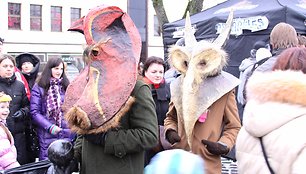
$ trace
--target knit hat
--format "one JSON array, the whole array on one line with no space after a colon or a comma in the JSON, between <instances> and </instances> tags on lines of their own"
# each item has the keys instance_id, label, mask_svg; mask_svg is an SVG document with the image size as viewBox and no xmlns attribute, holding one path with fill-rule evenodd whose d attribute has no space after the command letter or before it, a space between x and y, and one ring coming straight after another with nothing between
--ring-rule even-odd
<instances>
[{"instance_id":1,"label":"knit hat","mask_svg":"<svg viewBox=\"0 0 306 174\"><path fill-rule=\"evenodd\" d=\"M272 55L270 51L266 48L259 48L256 53L256 60L257 62L265 58L271 57Z\"/></svg>"},{"instance_id":2,"label":"knit hat","mask_svg":"<svg viewBox=\"0 0 306 174\"><path fill-rule=\"evenodd\" d=\"M12 100L12 99L8 94L7 96L4 92L0 92L0 102L8 102Z\"/></svg>"},{"instance_id":3,"label":"knit hat","mask_svg":"<svg viewBox=\"0 0 306 174\"><path fill-rule=\"evenodd\" d=\"M144 174L205 174L204 167L204 160L199 156L190 152L185 151L181 149L172 149L174 150L169 150L163 151L154 156L151 161L150 164L145 167Z\"/></svg>"}]
</instances>

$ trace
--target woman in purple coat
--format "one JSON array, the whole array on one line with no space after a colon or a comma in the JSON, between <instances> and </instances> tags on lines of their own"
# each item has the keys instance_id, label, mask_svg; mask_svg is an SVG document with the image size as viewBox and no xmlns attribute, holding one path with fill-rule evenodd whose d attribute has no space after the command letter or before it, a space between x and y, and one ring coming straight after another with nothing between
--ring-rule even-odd
<instances>
[{"instance_id":1,"label":"woman in purple coat","mask_svg":"<svg viewBox=\"0 0 306 174\"><path fill-rule=\"evenodd\" d=\"M32 89L31 96L31 100L30 104L32 117L34 123L37 127L40 149L39 159L44 160L48 158L47 154L47 150L50 144L54 141L60 139L65 139L71 142L74 138L74 134L70 131L66 122L62 111L61 106L63 102L66 89L69 83L69 81L64 71L64 62L59 58L52 58L54 59L49 59L40 77L37 82Z\"/></svg>"}]
</instances>

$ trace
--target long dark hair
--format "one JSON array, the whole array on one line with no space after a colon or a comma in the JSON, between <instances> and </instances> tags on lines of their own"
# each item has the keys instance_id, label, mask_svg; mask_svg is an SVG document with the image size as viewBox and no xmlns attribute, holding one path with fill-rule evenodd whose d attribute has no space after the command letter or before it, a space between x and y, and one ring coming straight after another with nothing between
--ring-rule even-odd
<instances>
[{"instance_id":1,"label":"long dark hair","mask_svg":"<svg viewBox=\"0 0 306 174\"><path fill-rule=\"evenodd\" d=\"M65 73L65 66L64 61L60 58L50 58L44 68L38 81L38 85L44 89L45 94L46 94L50 86L50 80L52 76L52 71L51 69L58 66L62 63L64 67L63 70L63 72L61 78L63 78L62 82L62 86L65 92L70 82L69 81Z\"/></svg>"}]
</instances>

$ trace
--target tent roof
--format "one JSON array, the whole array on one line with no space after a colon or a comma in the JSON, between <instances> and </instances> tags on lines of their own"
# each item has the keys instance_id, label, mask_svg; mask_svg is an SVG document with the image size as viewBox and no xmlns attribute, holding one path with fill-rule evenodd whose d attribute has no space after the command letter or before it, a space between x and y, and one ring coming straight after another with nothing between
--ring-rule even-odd
<instances>
[{"instance_id":1,"label":"tent roof","mask_svg":"<svg viewBox=\"0 0 306 174\"><path fill-rule=\"evenodd\" d=\"M199 40L207 38L216 37L216 31L215 27L217 23L223 23L225 22L231 8L235 9L234 10L234 18L245 18L257 16L266 16L269 22L269 25L266 31L266 34L270 32L275 25L280 22L285 22L290 24L295 27L298 33L306 34L306 0L268 0L229 0L218 5L206 10L191 16L191 20L192 24L196 26L196 31L195 35ZM173 32L177 31L183 27L185 23L185 19L184 19L173 22L164 25L164 39L166 39L165 43L168 44L167 38L173 37ZM258 22L257 25L261 25Z\"/></svg>"},{"instance_id":2,"label":"tent roof","mask_svg":"<svg viewBox=\"0 0 306 174\"><path fill-rule=\"evenodd\" d=\"M192 25L195 29L195 36L197 40L208 39L206 40L215 39L218 35L217 31L220 31L228 16L231 8L234 8L234 19L231 34L225 48L229 55L229 60L227 68L227 71L239 77L239 71L238 67L243 59L250 56L250 52L255 42L260 40L269 43L269 36L271 31L275 25L281 22L285 22L291 24L296 30L300 34L306 35L306 0L229 0L216 6L191 16L191 21ZM175 44L178 39L183 36L184 27L185 23L185 19L184 19L173 22L164 25L163 37L165 57L167 60L167 53L169 46Z\"/></svg>"}]
</instances>

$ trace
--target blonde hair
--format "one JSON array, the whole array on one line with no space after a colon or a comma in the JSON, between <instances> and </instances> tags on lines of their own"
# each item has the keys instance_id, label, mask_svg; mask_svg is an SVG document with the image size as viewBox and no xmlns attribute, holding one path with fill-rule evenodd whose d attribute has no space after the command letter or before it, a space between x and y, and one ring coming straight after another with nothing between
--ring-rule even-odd
<instances>
[{"instance_id":1,"label":"blonde hair","mask_svg":"<svg viewBox=\"0 0 306 174\"><path fill-rule=\"evenodd\" d=\"M284 48L294 47L298 45L297 33L296 32L295 28L289 24L281 22L282 23L278 23L272 30L270 36L270 42L273 48L273 49Z\"/></svg>"},{"instance_id":2,"label":"blonde hair","mask_svg":"<svg viewBox=\"0 0 306 174\"><path fill-rule=\"evenodd\" d=\"M10 102L12 99L10 96L1 91L0 92L0 102Z\"/></svg>"}]
</instances>

